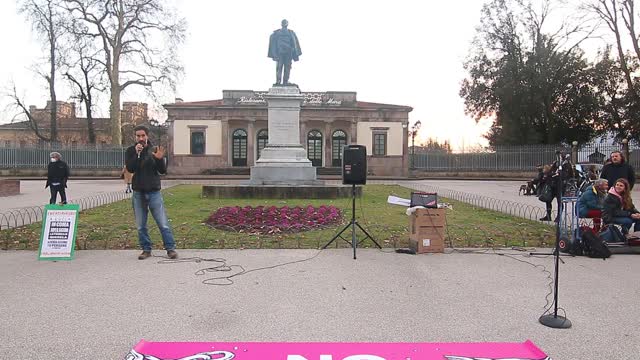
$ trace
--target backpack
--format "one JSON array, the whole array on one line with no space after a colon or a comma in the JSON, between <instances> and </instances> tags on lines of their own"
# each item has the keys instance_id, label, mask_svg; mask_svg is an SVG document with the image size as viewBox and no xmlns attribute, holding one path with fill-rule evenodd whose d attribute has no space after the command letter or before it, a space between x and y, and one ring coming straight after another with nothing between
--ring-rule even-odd
<instances>
[{"instance_id":1,"label":"backpack","mask_svg":"<svg viewBox=\"0 0 640 360\"><path fill-rule=\"evenodd\" d=\"M603 260L611 256L611 252L606 242L599 236L590 231L586 231L582 233L582 238L584 245L584 251L589 257L594 258L602 258Z\"/></svg>"},{"instance_id":2,"label":"backpack","mask_svg":"<svg viewBox=\"0 0 640 360\"><path fill-rule=\"evenodd\" d=\"M617 227L613 225L608 225L604 230L600 232L599 236L605 241L608 243L625 243L626 238L625 237Z\"/></svg>"},{"instance_id":3,"label":"backpack","mask_svg":"<svg viewBox=\"0 0 640 360\"><path fill-rule=\"evenodd\" d=\"M553 188L548 184L544 184L538 196L538 199L543 202L548 203L546 202L551 202L554 198Z\"/></svg>"}]
</instances>

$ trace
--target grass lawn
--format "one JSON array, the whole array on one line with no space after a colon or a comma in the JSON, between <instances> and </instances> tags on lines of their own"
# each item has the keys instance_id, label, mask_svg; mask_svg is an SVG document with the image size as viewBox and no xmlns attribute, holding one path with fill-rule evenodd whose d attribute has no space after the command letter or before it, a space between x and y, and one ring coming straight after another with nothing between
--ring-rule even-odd
<instances>
[{"instance_id":1,"label":"grass lawn","mask_svg":"<svg viewBox=\"0 0 640 360\"><path fill-rule=\"evenodd\" d=\"M198 249L215 248L318 248L323 246L351 220L351 199L317 200L294 199L290 200L255 199L217 199L201 198L201 185L183 185L164 190L164 201L174 232L178 248ZM447 246L460 247L546 246L554 243L554 227L533 221L517 218L497 212L474 207L457 201L441 198L440 202L450 203L454 209L447 209ZM285 206L324 205L333 205L343 210L344 219L342 224L319 230L288 234L258 235L212 229L203 223L212 212L222 206ZM363 197L356 200L356 220L384 247L408 247L408 219L404 207L387 204L387 196L391 194L409 199L411 190L399 186L367 185L363 189ZM77 240L80 249L124 249L137 248L137 232L134 225L133 212L130 199L82 212L79 217ZM42 223L19 228L0 231L0 243L3 249L37 249ZM149 214L149 231L156 248L161 248L161 237L153 219ZM347 242L337 239L332 246L346 247L350 246ZM368 239L361 246L372 247L373 243Z\"/></svg>"}]
</instances>

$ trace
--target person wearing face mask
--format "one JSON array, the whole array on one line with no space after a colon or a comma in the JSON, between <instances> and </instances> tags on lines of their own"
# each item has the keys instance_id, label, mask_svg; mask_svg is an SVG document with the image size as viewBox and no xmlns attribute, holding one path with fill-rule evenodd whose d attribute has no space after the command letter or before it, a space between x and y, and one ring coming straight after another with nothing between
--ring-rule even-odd
<instances>
[{"instance_id":1,"label":"person wearing face mask","mask_svg":"<svg viewBox=\"0 0 640 360\"><path fill-rule=\"evenodd\" d=\"M62 205L63 204L67 204L66 192L65 190L67 186L67 181L69 177L69 169L66 163L61 160L61 154L57 152L52 152L50 155L50 162L48 165L48 173L45 188L49 187L51 195L49 204L55 204L57 199L57 195L59 192Z\"/></svg>"}]
</instances>

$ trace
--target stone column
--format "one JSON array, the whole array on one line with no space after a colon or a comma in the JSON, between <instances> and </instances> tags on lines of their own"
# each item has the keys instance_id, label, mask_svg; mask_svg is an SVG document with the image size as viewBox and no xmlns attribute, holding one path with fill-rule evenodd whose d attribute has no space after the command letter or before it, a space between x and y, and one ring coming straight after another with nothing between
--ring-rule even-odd
<instances>
[{"instance_id":1,"label":"stone column","mask_svg":"<svg viewBox=\"0 0 640 360\"><path fill-rule=\"evenodd\" d=\"M332 132L331 134L332 129L332 125L330 121L326 121L324 131L324 137L323 160L323 167L332 167Z\"/></svg>"},{"instance_id":2,"label":"stone column","mask_svg":"<svg viewBox=\"0 0 640 360\"><path fill-rule=\"evenodd\" d=\"M221 153L220 155L223 160L226 167L231 167L231 157L229 147L230 140L231 135L229 132L229 124L227 119L221 120Z\"/></svg>"},{"instance_id":3,"label":"stone column","mask_svg":"<svg viewBox=\"0 0 640 360\"><path fill-rule=\"evenodd\" d=\"M254 125L254 120L247 120L247 166L251 166L255 164L255 156L256 156L255 152L256 144L255 146L256 139Z\"/></svg>"}]
</instances>

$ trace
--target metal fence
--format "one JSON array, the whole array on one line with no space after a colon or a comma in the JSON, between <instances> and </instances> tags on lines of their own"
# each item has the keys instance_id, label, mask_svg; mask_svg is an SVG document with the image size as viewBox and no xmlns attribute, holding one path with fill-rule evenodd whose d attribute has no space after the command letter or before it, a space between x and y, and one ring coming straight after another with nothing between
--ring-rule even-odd
<instances>
[{"instance_id":1,"label":"metal fence","mask_svg":"<svg viewBox=\"0 0 640 360\"><path fill-rule=\"evenodd\" d=\"M536 165L552 163L556 158L556 152L560 151L567 154L574 152L577 156L577 163L598 163L602 164L613 150L622 150L622 145L612 145L591 143L579 145L574 148L568 145L533 145L511 146L499 146L492 149L485 149L480 151L456 153L437 150L432 151L416 148L414 154L410 155L410 167L425 171L531 171ZM640 146L631 143L629 147L630 153L629 163L636 169L640 170Z\"/></svg>"},{"instance_id":2,"label":"metal fence","mask_svg":"<svg viewBox=\"0 0 640 360\"><path fill-rule=\"evenodd\" d=\"M610 155L614 151L622 151L622 145L594 144L585 144L580 146L579 144L577 153L578 163L597 163L602 164ZM640 146L632 143L629 147L629 158L627 159L628 163L632 165L636 171L640 171Z\"/></svg>"},{"instance_id":3,"label":"metal fence","mask_svg":"<svg viewBox=\"0 0 640 360\"><path fill-rule=\"evenodd\" d=\"M567 146L549 145L527 145L525 146L506 146L496 147L495 149L464 153L453 153L441 151L420 151L417 149L412 163L414 168L430 171L509 171L525 170L529 171L536 165L550 163L554 161L556 152L558 150L568 153L571 148Z\"/></svg>"},{"instance_id":4,"label":"metal fence","mask_svg":"<svg viewBox=\"0 0 640 360\"><path fill-rule=\"evenodd\" d=\"M121 169L124 163L125 148L117 146L100 145L92 146L81 146L47 144L24 147L0 147L0 169L23 168L46 168L49 161L51 152L56 151L62 155L62 160L66 162L70 168L77 169Z\"/></svg>"}]
</instances>

